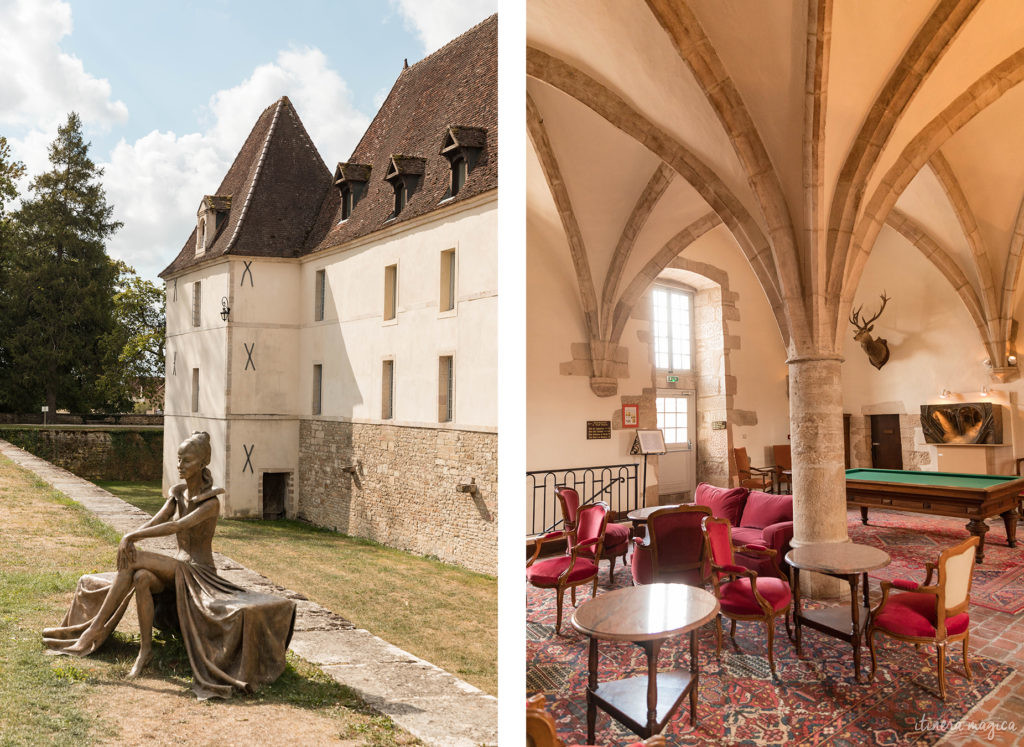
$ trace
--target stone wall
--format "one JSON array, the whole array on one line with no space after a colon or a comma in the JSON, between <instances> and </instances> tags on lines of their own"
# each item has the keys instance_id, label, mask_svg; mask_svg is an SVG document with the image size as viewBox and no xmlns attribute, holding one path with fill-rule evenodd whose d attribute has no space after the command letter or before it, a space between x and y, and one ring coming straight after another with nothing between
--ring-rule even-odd
<instances>
[{"instance_id":1,"label":"stone wall","mask_svg":"<svg viewBox=\"0 0 1024 747\"><path fill-rule=\"evenodd\" d=\"M314 420L300 421L298 494L288 508L291 516L350 535L368 538L393 547L438 558L483 573L497 575L497 434L462 430ZM457 486L468 482L474 477L480 493L458 492Z\"/></svg>"},{"instance_id":2,"label":"stone wall","mask_svg":"<svg viewBox=\"0 0 1024 747\"><path fill-rule=\"evenodd\" d=\"M86 479L95 480L160 481L162 473L163 428L136 428L121 427L109 429L88 427L71 429L56 427L36 428L0 427L0 437L35 455Z\"/></svg>"}]
</instances>

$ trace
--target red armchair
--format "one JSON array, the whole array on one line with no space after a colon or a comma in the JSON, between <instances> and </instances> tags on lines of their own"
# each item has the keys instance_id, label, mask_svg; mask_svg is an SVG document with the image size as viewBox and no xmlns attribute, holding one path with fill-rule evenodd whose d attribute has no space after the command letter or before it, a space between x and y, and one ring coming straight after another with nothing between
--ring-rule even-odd
<instances>
[{"instance_id":1,"label":"red armchair","mask_svg":"<svg viewBox=\"0 0 1024 747\"><path fill-rule=\"evenodd\" d=\"M614 570L617 557L621 557L624 566L629 544L629 528L623 525L608 522L605 534L602 557L608 558L610 562L609 575L610 581L614 583ZM561 506L565 529L573 531L577 523L580 501L578 492L574 489L566 487L560 487L555 490ZM593 552L585 548L581 552L582 556L593 558Z\"/></svg>"},{"instance_id":2,"label":"red armchair","mask_svg":"<svg viewBox=\"0 0 1024 747\"><path fill-rule=\"evenodd\" d=\"M735 563L728 520L708 517L703 520L704 531L711 559L711 578L714 593L720 604L720 613L731 620L730 635L735 642L735 624L737 620L763 621L767 629L768 661L773 677L777 676L774 663L774 635L775 617L784 615L787 631L791 637L789 614L792 597L790 587L785 580L773 577L759 577L757 573ZM720 617L716 617L716 651L721 652L721 628ZM761 550L767 554L774 554L774 550Z\"/></svg>"},{"instance_id":3,"label":"red armchair","mask_svg":"<svg viewBox=\"0 0 1024 747\"><path fill-rule=\"evenodd\" d=\"M745 488L720 488L702 482L696 487L695 504L708 506L715 517L727 519L730 523L732 540L737 549L737 563L756 571L761 576L788 577L788 568L784 563L785 554L790 550L793 533L792 495L775 495L760 491L750 491ZM747 545L775 550L774 556L766 557L757 553L748 553L742 548Z\"/></svg>"},{"instance_id":4,"label":"red armchair","mask_svg":"<svg viewBox=\"0 0 1024 747\"><path fill-rule=\"evenodd\" d=\"M647 518L647 538L634 538L634 551L632 557L632 573L634 584L665 583L681 583L703 587L707 582L710 569L703 535L702 520L712 514L707 506L683 505L656 510Z\"/></svg>"},{"instance_id":5,"label":"red armchair","mask_svg":"<svg viewBox=\"0 0 1024 747\"><path fill-rule=\"evenodd\" d=\"M556 592L556 634L560 634L564 589L570 588L572 605L576 605L576 587L593 581L592 596L596 595L598 571L607 520L608 506L602 502L582 508L578 514L578 524L574 530L551 532L537 539L533 555L527 563L527 581L538 588L554 588ZM565 555L537 561L546 540L566 538L567 551ZM592 553L591 557L583 556L584 552Z\"/></svg>"},{"instance_id":6,"label":"red armchair","mask_svg":"<svg viewBox=\"0 0 1024 747\"><path fill-rule=\"evenodd\" d=\"M878 606L872 612L867 638L872 663L871 676L873 680L876 670L875 633L883 633L894 638L916 644L932 643L936 644L939 691L942 699L946 699L945 672L947 644L962 640L964 669L968 680L973 678L968 658L969 634L969 618L968 609L978 537L972 536L964 542L941 553L937 563L926 563L927 572L924 586L902 579L881 582L882 596ZM933 573L938 570L937 583L931 586ZM893 587L906 592L889 595Z\"/></svg>"}]
</instances>

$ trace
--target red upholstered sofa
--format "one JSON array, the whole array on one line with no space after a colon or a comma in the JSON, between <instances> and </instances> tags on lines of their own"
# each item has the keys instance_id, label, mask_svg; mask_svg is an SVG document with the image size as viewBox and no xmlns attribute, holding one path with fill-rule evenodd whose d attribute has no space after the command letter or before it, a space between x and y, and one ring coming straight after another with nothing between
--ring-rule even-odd
<instances>
[{"instance_id":1,"label":"red upholstered sofa","mask_svg":"<svg viewBox=\"0 0 1024 747\"><path fill-rule=\"evenodd\" d=\"M789 549L793 534L792 495L776 495L745 488L722 488L703 483L697 486L694 503L710 507L714 516L727 519L730 523L732 540L737 549L736 560L762 575L786 578L788 573L784 558ZM776 556L772 559L742 555L743 545L756 545L776 550Z\"/></svg>"}]
</instances>

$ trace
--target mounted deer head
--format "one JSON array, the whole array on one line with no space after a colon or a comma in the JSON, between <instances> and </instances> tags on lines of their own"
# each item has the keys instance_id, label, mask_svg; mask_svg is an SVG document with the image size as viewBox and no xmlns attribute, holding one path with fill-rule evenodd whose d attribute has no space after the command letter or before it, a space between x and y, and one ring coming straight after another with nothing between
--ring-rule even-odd
<instances>
[{"instance_id":1,"label":"mounted deer head","mask_svg":"<svg viewBox=\"0 0 1024 747\"><path fill-rule=\"evenodd\" d=\"M854 338L868 355L870 363L877 369L881 369L889 359L890 353L885 339L871 337L870 333L873 329L873 322L880 317L889 298L883 292L881 296L882 302L881 306L876 314L864 322L860 322L860 313L863 306L854 311L849 320L857 329Z\"/></svg>"}]
</instances>

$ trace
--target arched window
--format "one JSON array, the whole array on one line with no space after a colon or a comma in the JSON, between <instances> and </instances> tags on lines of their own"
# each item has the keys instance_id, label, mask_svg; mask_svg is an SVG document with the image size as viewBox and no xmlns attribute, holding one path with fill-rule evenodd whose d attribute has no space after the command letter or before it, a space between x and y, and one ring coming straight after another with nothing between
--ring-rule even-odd
<instances>
[{"instance_id":1,"label":"arched window","mask_svg":"<svg viewBox=\"0 0 1024 747\"><path fill-rule=\"evenodd\" d=\"M340 190L341 194L341 220L346 220L351 217L353 206L353 193L350 186L346 184L341 186Z\"/></svg>"}]
</instances>

